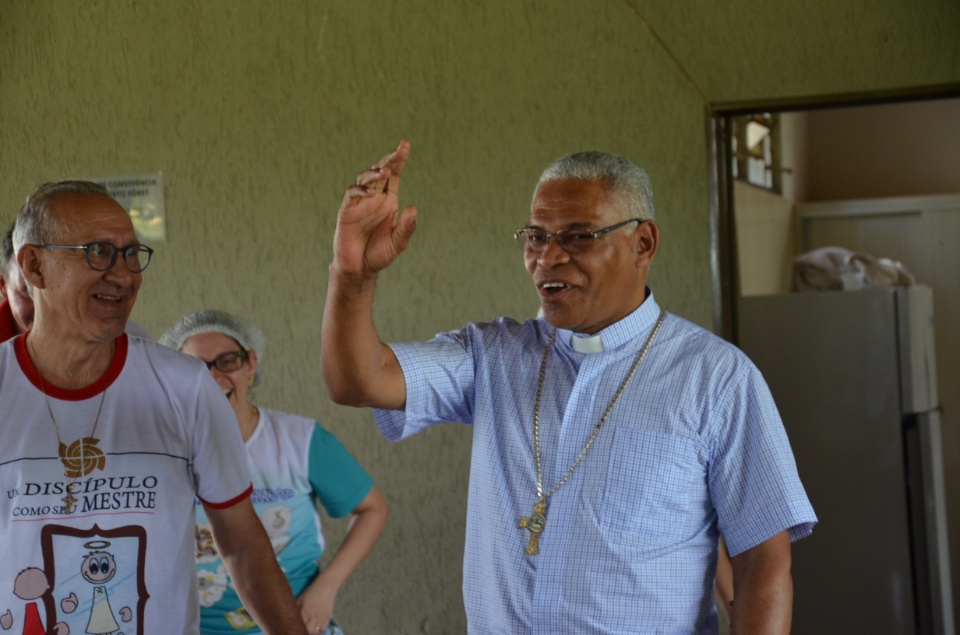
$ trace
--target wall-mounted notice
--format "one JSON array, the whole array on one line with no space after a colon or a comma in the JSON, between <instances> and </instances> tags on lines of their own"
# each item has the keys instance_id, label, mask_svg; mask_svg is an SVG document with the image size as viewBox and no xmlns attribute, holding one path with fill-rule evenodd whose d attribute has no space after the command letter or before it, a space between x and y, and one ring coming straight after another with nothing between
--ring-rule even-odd
<instances>
[{"instance_id":1,"label":"wall-mounted notice","mask_svg":"<svg viewBox=\"0 0 960 635\"><path fill-rule=\"evenodd\" d=\"M113 177L107 178L95 178L89 179L106 187L110 194L128 211L139 239L147 243L166 240L163 183L162 172L151 174Z\"/></svg>"}]
</instances>

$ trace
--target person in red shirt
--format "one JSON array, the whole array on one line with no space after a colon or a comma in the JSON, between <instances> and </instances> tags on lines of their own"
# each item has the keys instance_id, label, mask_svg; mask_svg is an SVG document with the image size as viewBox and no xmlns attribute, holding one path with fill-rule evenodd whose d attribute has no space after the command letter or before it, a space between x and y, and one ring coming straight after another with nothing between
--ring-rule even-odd
<instances>
[{"instance_id":1,"label":"person in red shirt","mask_svg":"<svg viewBox=\"0 0 960 635\"><path fill-rule=\"evenodd\" d=\"M14 252L12 238L13 226L12 224L3 237L0 253L0 296L2 300L0 304L0 344L30 329L34 318L34 305L28 291L26 283L22 275Z\"/></svg>"}]
</instances>

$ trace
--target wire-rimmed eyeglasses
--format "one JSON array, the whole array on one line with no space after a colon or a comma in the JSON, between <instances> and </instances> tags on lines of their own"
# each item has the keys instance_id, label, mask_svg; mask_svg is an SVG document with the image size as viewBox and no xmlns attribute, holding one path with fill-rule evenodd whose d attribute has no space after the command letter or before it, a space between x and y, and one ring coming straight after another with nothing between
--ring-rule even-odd
<instances>
[{"instance_id":1,"label":"wire-rimmed eyeglasses","mask_svg":"<svg viewBox=\"0 0 960 635\"><path fill-rule=\"evenodd\" d=\"M551 239L555 238L562 249L568 253L574 254L589 250L599 238L631 223L636 222L640 224L644 223L647 219L637 217L594 231L573 228L551 233L536 228L526 227L515 232L514 237L520 246L526 250L537 253L545 251L548 247Z\"/></svg>"},{"instance_id":2,"label":"wire-rimmed eyeglasses","mask_svg":"<svg viewBox=\"0 0 960 635\"><path fill-rule=\"evenodd\" d=\"M238 370L248 358L248 351L242 350L223 353L211 361L201 360L207 366L208 370L214 367L219 371L223 373L229 373Z\"/></svg>"},{"instance_id":3,"label":"wire-rimmed eyeglasses","mask_svg":"<svg viewBox=\"0 0 960 635\"><path fill-rule=\"evenodd\" d=\"M93 242L82 245L70 245L38 244L37 247L52 249L66 249L83 250L88 264L91 268L97 271L106 271L112 268L117 260L118 254L122 253L124 262L130 271L134 273L140 273L147 267L150 262L153 250L145 245L139 244L134 244L119 248L107 242Z\"/></svg>"}]
</instances>

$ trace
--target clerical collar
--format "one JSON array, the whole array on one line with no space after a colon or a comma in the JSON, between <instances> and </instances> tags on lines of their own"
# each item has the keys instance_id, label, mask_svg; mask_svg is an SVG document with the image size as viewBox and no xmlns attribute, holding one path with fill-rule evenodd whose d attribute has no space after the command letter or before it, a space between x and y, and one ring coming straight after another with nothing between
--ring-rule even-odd
<instances>
[{"instance_id":1,"label":"clerical collar","mask_svg":"<svg viewBox=\"0 0 960 635\"><path fill-rule=\"evenodd\" d=\"M580 354L590 354L619 351L625 347L635 346L636 339L649 331L655 324L659 316L660 308L653 296L653 292L648 288L645 300L639 307L630 314L592 335L561 329L558 333L557 345Z\"/></svg>"},{"instance_id":2,"label":"clerical collar","mask_svg":"<svg viewBox=\"0 0 960 635\"><path fill-rule=\"evenodd\" d=\"M570 344L572 349L577 352L587 354L600 353L605 351L603 339L601 334L587 335L580 335L575 333L571 335Z\"/></svg>"}]
</instances>

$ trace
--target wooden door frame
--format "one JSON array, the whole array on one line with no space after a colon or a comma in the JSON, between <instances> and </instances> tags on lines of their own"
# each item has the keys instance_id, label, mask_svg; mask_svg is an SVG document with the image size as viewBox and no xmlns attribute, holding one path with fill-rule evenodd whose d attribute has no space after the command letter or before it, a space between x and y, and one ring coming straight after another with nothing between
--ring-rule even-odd
<instances>
[{"instance_id":1,"label":"wooden door frame","mask_svg":"<svg viewBox=\"0 0 960 635\"><path fill-rule=\"evenodd\" d=\"M711 261L714 332L735 344L739 343L739 308L740 292L732 177L731 121L733 117L760 112L793 112L859 106L911 102L960 97L960 83L938 86L919 87L872 93L744 102L716 103L709 107L707 120L710 163L708 182L710 187Z\"/></svg>"}]
</instances>

